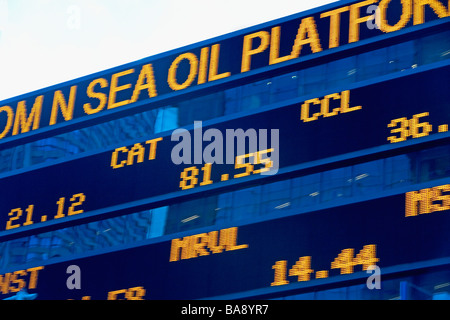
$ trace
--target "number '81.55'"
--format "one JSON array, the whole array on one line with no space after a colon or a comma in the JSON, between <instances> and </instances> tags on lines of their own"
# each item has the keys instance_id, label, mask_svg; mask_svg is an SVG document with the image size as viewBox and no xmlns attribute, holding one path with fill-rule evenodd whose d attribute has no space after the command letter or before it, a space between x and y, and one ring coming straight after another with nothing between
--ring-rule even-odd
<instances>
[{"instance_id":1,"label":"number '81.55'","mask_svg":"<svg viewBox=\"0 0 450 320\"><path fill-rule=\"evenodd\" d=\"M271 149L264 150L242 155L236 157L235 165L235 169L246 169L243 172L234 174L232 178L239 178L251 175L252 174L258 174L269 171L273 166L273 161L265 155L274 151L272 147ZM198 176L201 170L203 173L203 178L199 185L202 186L212 184L211 175L212 163L207 163L199 170L196 166L186 168L180 175L181 180L179 186L183 190L194 188L199 182ZM223 174L221 181L225 181L229 179L229 174ZM255 165L265 165L262 167L255 170ZM244 159L250 159L247 161Z\"/></svg>"}]
</instances>

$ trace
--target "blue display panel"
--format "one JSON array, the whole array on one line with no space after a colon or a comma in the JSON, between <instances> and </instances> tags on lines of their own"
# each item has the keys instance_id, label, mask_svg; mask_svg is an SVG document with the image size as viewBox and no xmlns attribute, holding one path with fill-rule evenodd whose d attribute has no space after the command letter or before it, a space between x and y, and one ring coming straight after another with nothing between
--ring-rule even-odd
<instances>
[{"instance_id":1,"label":"blue display panel","mask_svg":"<svg viewBox=\"0 0 450 320\"><path fill-rule=\"evenodd\" d=\"M442 79L449 79L450 66L444 67L362 87L344 90L255 114L191 130L179 129L170 136L154 136L145 141L86 157L7 177L0 180L0 189L5 191L0 194L0 231L19 231L28 226L43 225L47 222L81 219L98 210L121 205L133 206L134 201L152 202L158 197L173 198L231 185L268 175L276 174L278 170L313 161L375 147L388 145L401 146L402 142L421 139L430 135L447 136L450 119L450 92ZM240 133L241 141L247 141L246 148L240 151L238 140L228 133ZM253 149L249 149L251 140L255 142Z\"/></svg>"},{"instance_id":2,"label":"blue display panel","mask_svg":"<svg viewBox=\"0 0 450 320\"><path fill-rule=\"evenodd\" d=\"M239 78L249 72L272 66L279 66L296 63L306 56L323 53L368 39L414 27L440 19L448 19L448 4L445 0L421 1L404 0L400 1L388 1L367 0L340 2L241 31L146 59L22 96L6 100L0 103L0 140L45 128L50 130L62 124L68 124L80 120L90 120L135 106L141 102L148 103L177 92ZM378 19L373 19L377 6L379 10Z\"/></svg>"},{"instance_id":3,"label":"blue display panel","mask_svg":"<svg viewBox=\"0 0 450 320\"><path fill-rule=\"evenodd\" d=\"M376 264L382 271L395 266L412 266L417 262L450 257L450 235L447 231L450 226L450 185L446 184L378 199L236 227L229 227L219 230L215 229L196 234L186 234L182 237L128 249L42 266L34 266L0 275L0 297L6 298L24 288L30 293L38 293L37 299L192 299L213 297L259 289L278 287L289 289L289 285L300 282L310 285L319 284L322 278L340 282L349 274L366 272ZM78 269L79 280L70 277Z\"/></svg>"}]
</instances>

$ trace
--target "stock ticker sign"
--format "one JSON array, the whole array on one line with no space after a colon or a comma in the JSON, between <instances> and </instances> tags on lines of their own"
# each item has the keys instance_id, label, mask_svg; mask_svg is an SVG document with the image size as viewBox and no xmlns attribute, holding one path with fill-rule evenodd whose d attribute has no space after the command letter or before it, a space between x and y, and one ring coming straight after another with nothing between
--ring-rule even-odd
<instances>
[{"instance_id":1,"label":"stock ticker sign","mask_svg":"<svg viewBox=\"0 0 450 320\"><path fill-rule=\"evenodd\" d=\"M130 300L153 299L196 299L208 297L228 300L229 295L252 290L273 288L299 284L306 287L322 284L325 278L331 281L347 281L349 276L366 281L369 272L376 266L383 271L395 266L406 268L428 260L448 258L450 253L448 228L450 224L450 185L446 184L400 194L259 222L253 224L186 234L182 237L148 243L125 250L118 250L98 255L88 255L75 261L62 261L47 265L0 274L0 298L7 297L24 289L37 293L39 299L80 299L84 300L105 299L112 300L125 298ZM74 270L81 270L82 284L75 288ZM377 283L367 282L369 289L374 289ZM110 265L115 265L112 273Z\"/></svg>"},{"instance_id":2,"label":"stock ticker sign","mask_svg":"<svg viewBox=\"0 0 450 320\"><path fill-rule=\"evenodd\" d=\"M312 97L299 97L250 114L209 121L204 128L193 126L151 135L138 142L108 147L96 153L78 155L66 161L47 164L0 179L0 200L0 237L71 225L162 203L235 188L250 185L280 171L289 173L348 157L401 148L403 142L428 141L448 137L450 92L445 81L450 76L450 65L425 67L421 72L400 73L368 82L356 83ZM299 282L312 286L329 277L333 281L346 281L348 275L365 278L373 265L385 268L404 266L449 257L450 184L441 184L432 187L273 219L173 238L166 237L124 250L117 250L98 255L86 255L74 262L66 260L0 274L0 298L28 290L38 292L40 299L162 299L193 299L224 296L246 291L281 287ZM430 23L439 24L450 15L450 4L442 0L367 0L339 2L91 75L35 92L0 102L0 147L43 130L51 131L62 126L68 130L72 123L101 121L110 115L121 116L128 110L136 112L147 104L202 88L233 81L276 67L291 66L319 54L366 44L365 40ZM259 141L251 151L212 143L218 141L228 142L228 132L254 132ZM83 274L83 286L76 276L82 270L90 270ZM376 27L369 27L371 21L376 21ZM114 264L114 272L105 267ZM369 9L376 5L376 15Z\"/></svg>"},{"instance_id":3,"label":"stock ticker sign","mask_svg":"<svg viewBox=\"0 0 450 320\"><path fill-rule=\"evenodd\" d=\"M138 106L165 97L177 92L214 82L215 84L236 79L242 74L282 63L289 64L300 62L304 57L345 46L367 39L448 17L449 13L448 4L441 0L403 0L399 1L383 0L351 1L337 6L333 4L287 18L278 20L244 30L238 34L234 33L158 55L142 60L4 101L0 105L0 140L32 131L61 124L68 124L75 119L87 119L104 114ZM371 8L377 6L377 24L375 29L369 22L375 20L375 12Z\"/></svg>"},{"instance_id":4,"label":"stock ticker sign","mask_svg":"<svg viewBox=\"0 0 450 320\"><path fill-rule=\"evenodd\" d=\"M450 93L442 79L449 79L450 67L446 66L412 74L403 74L394 78L364 86L355 85L349 89L306 100L298 98L283 106L269 109L258 113L188 129L178 129L173 132L150 135L145 140L96 153L0 179L0 189L10 191L0 194L0 202L3 208L0 214L0 231L20 231L29 226L35 228L44 223L54 223L86 218L90 215L106 215L115 208L134 207L138 204L189 196L207 191L231 189L238 184L244 185L277 173L317 165L317 161L335 162L336 157L354 157L354 152L368 152L401 148L403 141L420 142L447 137L450 118L448 111ZM239 143L234 143L239 132L242 140L253 146L252 150L245 147L239 153ZM255 139L252 144L252 132Z\"/></svg>"}]
</instances>

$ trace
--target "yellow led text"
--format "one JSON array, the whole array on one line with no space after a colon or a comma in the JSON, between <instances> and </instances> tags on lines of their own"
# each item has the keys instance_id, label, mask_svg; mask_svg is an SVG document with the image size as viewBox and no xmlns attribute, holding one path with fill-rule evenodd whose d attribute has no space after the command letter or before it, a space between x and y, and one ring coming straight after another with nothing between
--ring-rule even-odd
<instances>
[{"instance_id":1,"label":"yellow led text","mask_svg":"<svg viewBox=\"0 0 450 320\"><path fill-rule=\"evenodd\" d=\"M3 294L16 293L20 291L21 289L25 288L32 289L36 289L38 280L39 271L44 269L43 265L38 267L31 268L24 270L19 270L11 273L7 273L3 275L0 275L0 292Z\"/></svg>"},{"instance_id":2,"label":"yellow led text","mask_svg":"<svg viewBox=\"0 0 450 320\"><path fill-rule=\"evenodd\" d=\"M116 169L121 168L125 166L130 166L135 164L144 162L146 160L154 160L156 157L157 143L164 139L161 137L155 139L149 140L144 143L150 146L147 148L140 143L136 143L133 147L129 148L125 147L121 147L114 150L112 154L111 161L111 168ZM147 152L148 157L144 158Z\"/></svg>"},{"instance_id":3,"label":"yellow led text","mask_svg":"<svg viewBox=\"0 0 450 320\"><path fill-rule=\"evenodd\" d=\"M340 113L346 113L362 109L362 106L350 107L350 92L351 91L347 90L340 93L335 93L327 95L323 99L316 98L305 101L301 106L301 114L300 119L304 122L309 122L317 120L321 116L326 117L330 117L338 115ZM339 107L335 107L330 111L330 102L334 101L336 100L340 100Z\"/></svg>"},{"instance_id":4,"label":"yellow led text","mask_svg":"<svg viewBox=\"0 0 450 320\"><path fill-rule=\"evenodd\" d=\"M360 40L359 36L361 25L374 18L373 15L369 15L361 16L361 12L366 12L367 7L374 4L378 5L378 11L380 16L377 22L381 31L387 33L402 30L412 19L413 25L417 25L425 23L424 13L426 7L430 7L438 18L444 18L450 15L449 9L438 0L400 0L402 11L400 16L395 24L390 25L387 18L389 15L389 7L391 0L366 0L351 5L338 8L321 14L319 18L330 18L329 39L329 49L340 46L340 38L341 14L348 12L349 18L349 32L348 43L356 42Z\"/></svg>"},{"instance_id":5,"label":"yellow led text","mask_svg":"<svg viewBox=\"0 0 450 320\"><path fill-rule=\"evenodd\" d=\"M313 53L320 52L322 50L316 24L313 17L303 18L299 26L297 35L293 42L291 54L281 57L279 55L281 27L277 26L272 28L270 33L266 31L260 31L244 36L241 68L241 72L246 72L251 70L251 60L252 56L261 53L270 47L269 52L269 65L275 64L299 57L303 46L305 45L309 45ZM254 42L259 42L258 46L254 47ZM258 41L253 40L258 39Z\"/></svg>"},{"instance_id":6,"label":"yellow led text","mask_svg":"<svg viewBox=\"0 0 450 320\"><path fill-rule=\"evenodd\" d=\"M145 300L143 299L146 293L146 291L143 287L139 286L141 287L135 287L131 288L112 291L108 292L108 295L107 300Z\"/></svg>"},{"instance_id":7,"label":"yellow led text","mask_svg":"<svg viewBox=\"0 0 450 320\"><path fill-rule=\"evenodd\" d=\"M197 77L197 84L201 84L228 77L232 74L229 72L218 73L219 66L220 44L215 44L211 47L205 47L201 49L200 59L193 53L189 52L181 54L174 59L168 71L168 76L167 81L170 88L175 91L181 90L191 86ZM181 80L177 78L177 73L180 63L189 63L190 70L187 78L180 83Z\"/></svg>"},{"instance_id":8,"label":"yellow led text","mask_svg":"<svg viewBox=\"0 0 450 320\"><path fill-rule=\"evenodd\" d=\"M201 256L205 256L226 251L238 250L248 248L248 244L237 245L237 240L238 228L234 226L233 228L223 229L219 231L215 231L189 236L179 239L173 239L171 244L170 259L169 261L176 261L194 258Z\"/></svg>"},{"instance_id":9,"label":"yellow led text","mask_svg":"<svg viewBox=\"0 0 450 320\"><path fill-rule=\"evenodd\" d=\"M445 185L437 186L436 187L423 189L416 191L407 192L406 194L405 217L417 216L419 214L426 214L434 212L441 211L450 210L450 183Z\"/></svg>"},{"instance_id":10,"label":"yellow led text","mask_svg":"<svg viewBox=\"0 0 450 320\"><path fill-rule=\"evenodd\" d=\"M72 196L69 200L71 205L67 209L66 202L66 198L62 197L56 202L57 206L57 212L55 216L49 215L44 215L37 219L36 220L33 216L35 209L35 205L31 204L25 210L21 208L15 208L11 210L8 214L9 217L6 224L5 230L9 230L18 228L24 226L28 226L36 223L48 221L48 219L58 219L66 217L66 215L69 216L80 214L85 211L81 208L80 208L86 199L86 197L83 193L79 193Z\"/></svg>"},{"instance_id":11,"label":"yellow led text","mask_svg":"<svg viewBox=\"0 0 450 320\"><path fill-rule=\"evenodd\" d=\"M167 84L171 90L178 91L197 85L226 78L232 76L230 63L226 68L224 61L236 61L233 67L242 73L252 71L252 59L264 53L265 64L257 67L269 66L298 58L308 49L310 53L314 54L343 45L360 41L360 33L368 21L375 19L374 14L367 14L367 9L373 5L377 6L379 15L376 20L380 34L398 31L412 25L426 24L425 11L429 12L436 18L441 19L450 16L450 9L447 0L365 0L323 12L318 15L306 17L299 19L296 35L286 40L282 37L283 29L280 24L267 30L261 30L244 35L238 40L242 45L242 51L238 52L240 59L220 56L221 42L201 48L199 53L187 52L177 55L170 63L169 69L159 71L167 76ZM69 88L55 90L44 95L35 96L33 101L20 101L13 104L0 106L0 117L4 120L0 128L0 140L9 135L13 136L38 129L45 124L50 126L73 119L75 108L83 108L85 115L96 114L104 110L112 109L132 104L143 98L152 98L158 96L153 64L144 64L138 71L133 68L114 73L108 78L96 78L89 83L85 91L79 89L79 85L73 85ZM42 110L49 107L50 119L41 119ZM188 66L188 75L182 75L178 72L181 65ZM81 97L90 99L83 104L77 103ZM138 80L129 79L139 72ZM401 13L397 15L395 7L401 7ZM320 34L318 30L327 30L327 35ZM343 35L342 30L348 30L348 35ZM287 52L280 52L280 48L286 48Z\"/></svg>"},{"instance_id":12,"label":"yellow led text","mask_svg":"<svg viewBox=\"0 0 450 320\"><path fill-rule=\"evenodd\" d=\"M116 73L111 76L111 80L109 85L107 80L103 78L96 79L89 84L87 91L87 97L99 100L97 105L94 106L90 103L85 103L83 107L86 114L94 114L102 111L107 104L107 109L111 109L126 105L137 101L143 91L147 93L148 98L157 97L157 92L153 68L152 64L147 64L142 66L137 82L134 85L124 80L125 77L135 73L135 69L130 69ZM117 93L126 90L130 98L119 101L117 101ZM109 87L109 94L94 91L98 85L103 89Z\"/></svg>"},{"instance_id":13,"label":"yellow led text","mask_svg":"<svg viewBox=\"0 0 450 320\"><path fill-rule=\"evenodd\" d=\"M335 48L340 46L341 22L341 15L345 13L349 15L349 26L348 43L351 43L360 41L360 27L368 21L374 19L374 15L361 15L361 12L365 12L367 7L374 4L378 4L380 15L379 27L381 31L386 33L401 30L409 23L412 17L414 26L425 22L424 15L425 7L430 7L438 18L445 18L450 14L448 9L439 0L401 0L402 8L402 13L397 23L390 26L387 20L389 5L392 0L365 0L351 5L342 7L321 13L320 19L329 19L329 30L328 49ZM241 64L241 72L246 72L251 70L251 60L253 56L269 50L269 57L268 66L300 57L303 45L309 45L312 53L322 52L321 40L314 17L308 17L301 20L295 40L294 40L290 54L279 57L281 26L273 27L270 32L266 31L258 31L244 36L242 57Z\"/></svg>"},{"instance_id":14,"label":"yellow led text","mask_svg":"<svg viewBox=\"0 0 450 320\"><path fill-rule=\"evenodd\" d=\"M149 98L157 96L156 86L154 76L152 64L147 64L141 67L138 80L135 84L124 82L123 78L127 75L133 74L136 69L131 69L115 73L111 77L110 85L105 78L99 78L92 81L88 86L86 92L87 97L95 100L83 105L84 112L88 115L98 113L106 108L111 109L126 105L137 101L143 90L147 92ZM11 106L0 106L0 117L3 113L7 116L5 127L0 129L0 139L4 138L11 130L12 136L38 129L41 123L41 117L43 104L51 105L51 114L48 124L51 126L58 123L58 115L61 114L64 121L69 121L73 119L74 109L76 105L77 96L82 95L78 90L78 85L73 85L67 93L60 90L53 91L53 100L44 102L44 95L37 96L30 111L27 110L26 100L18 101L15 113ZM125 90L129 91L129 98L117 102L117 93ZM109 87L109 94L96 90Z\"/></svg>"},{"instance_id":15,"label":"yellow led text","mask_svg":"<svg viewBox=\"0 0 450 320\"><path fill-rule=\"evenodd\" d=\"M53 125L57 123L58 109L60 109L62 114L65 121L73 120L73 114L75 103L77 88L77 86L71 86L69 98L67 103L64 95L62 91L59 90L55 91L53 101L51 115L49 125Z\"/></svg>"},{"instance_id":16,"label":"yellow led text","mask_svg":"<svg viewBox=\"0 0 450 320\"><path fill-rule=\"evenodd\" d=\"M428 136L431 131L432 133L433 127L429 122L427 122L420 119L429 116L429 112L425 112L413 115L412 119L408 119L405 117L394 119L387 125L388 128L392 128L389 133L396 134L388 137L387 140L391 143L396 143L404 141L408 139L409 137L414 138L418 138Z\"/></svg>"},{"instance_id":17,"label":"yellow led text","mask_svg":"<svg viewBox=\"0 0 450 320\"><path fill-rule=\"evenodd\" d=\"M294 276L297 278L297 282L303 282L312 280L312 275L315 275L315 279L321 279L329 277L329 270L321 270L315 271L311 266L312 256L304 256L299 258L289 271L287 270L288 264L287 260L276 261L272 268L274 271L274 280L271 284L271 286L279 286L291 283L287 280L287 276L291 277ZM331 269L340 269L340 274L349 274L354 273L354 267L361 265L363 271L368 270L369 266L374 265L379 262L379 258L376 257L376 244L370 244L363 247L355 257L355 250L352 248L343 249L331 263Z\"/></svg>"},{"instance_id":18,"label":"yellow led text","mask_svg":"<svg viewBox=\"0 0 450 320\"><path fill-rule=\"evenodd\" d=\"M26 102L22 101L18 102L16 110L16 114L15 118L13 109L9 106L4 106L0 107L0 116L3 111L5 113L7 118L6 125L0 133L0 140L7 135L12 127L13 127L12 135L17 135L21 133L29 132L31 127L31 130L35 130L39 128L40 124L43 101L43 96L41 95L36 98L32 108L28 115L27 110Z\"/></svg>"}]
</instances>

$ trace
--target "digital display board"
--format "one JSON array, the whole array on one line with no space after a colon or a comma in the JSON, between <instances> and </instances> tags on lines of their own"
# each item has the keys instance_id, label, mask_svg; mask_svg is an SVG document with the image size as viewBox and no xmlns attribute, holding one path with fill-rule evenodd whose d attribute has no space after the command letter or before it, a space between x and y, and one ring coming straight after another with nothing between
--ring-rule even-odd
<instances>
[{"instance_id":1,"label":"digital display board","mask_svg":"<svg viewBox=\"0 0 450 320\"><path fill-rule=\"evenodd\" d=\"M205 188L216 188L230 182L237 183L259 176L274 174L280 169L325 158L385 145L400 146L402 142L421 138L431 135L446 135L450 121L450 92L442 79L449 79L450 66L438 68L361 87L335 92L262 112L189 130L177 129L169 136L152 136L147 140L78 159L6 177L0 180L0 204L0 231L17 231L28 226L42 224L51 221L63 221L67 218L79 219L94 211L143 200L151 202L154 197L160 196L175 197L205 191ZM235 133L240 132L241 140L248 142L247 148L240 152ZM253 150L249 150L251 133L257 138Z\"/></svg>"},{"instance_id":2,"label":"digital display board","mask_svg":"<svg viewBox=\"0 0 450 320\"><path fill-rule=\"evenodd\" d=\"M108 217L124 209L153 205L162 200L186 199L200 196L205 191L234 190L248 182L263 183L265 176L276 175L278 171L306 166L341 155L365 154L378 147L401 147L408 141L426 141L429 136L449 138L450 92L445 79L449 79L450 65L444 61L433 65L388 76L311 96L307 96L238 115L211 120L138 141L78 156L70 160L5 174L0 181L0 238L19 237L22 231L36 234L40 231ZM220 297L275 288L292 288L292 284L316 285L325 279L344 283L347 275L365 272L375 265L384 269L450 258L450 183L420 190L303 213L291 211L292 215L267 221L184 233L182 238L161 237L119 250L95 252L73 260L59 259L48 264L20 266L0 274L0 299L8 298L24 289L39 299L126 300L196 299ZM408 29L427 32L425 24L447 28L450 14L450 3L444 0L352 0L342 1L162 54L0 102L0 149L162 106L178 101L262 79L277 72L283 73L312 65L385 46L395 41L397 32L406 42ZM70 271L80 271L81 287L70 287Z\"/></svg>"},{"instance_id":3,"label":"digital display board","mask_svg":"<svg viewBox=\"0 0 450 320\"><path fill-rule=\"evenodd\" d=\"M0 275L0 297L7 298L23 288L31 294L37 293L37 299L131 299L198 299L225 295L259 289L282 286L288 288L290 284L302 282L308 284L327 278L339 281L349 274L367 271L370 266L377 265L383 274L384 268L435 259L450 257L450 185L446 184L377 199L240 226L216 229L118 251L47 265L38 265ZM70 277L76 267L80 275L79 290L70 286Z\"/></svg>"},{"instance_id":4,"label":"digital display board","mask_svg":"<svg viewBox=\"0 0 450 320\"><path fill-rule=\"evenodd\" d=\"M448 17L448 2L443 0L422 1L404 0L399 1L381 0L339 2L241 31L152 57L136 62L18 97L6 100L0 103L0 140L15 137L40 129L54 129L56 125L73 123L77 120L90 120L131 108L138 104L142 111L143 104L158 100L176 92L235 79L254 71L274 66L290 65L299 61L308 56L337 49L365 40L421 25Z\"/></svg>"}]
</instances>

